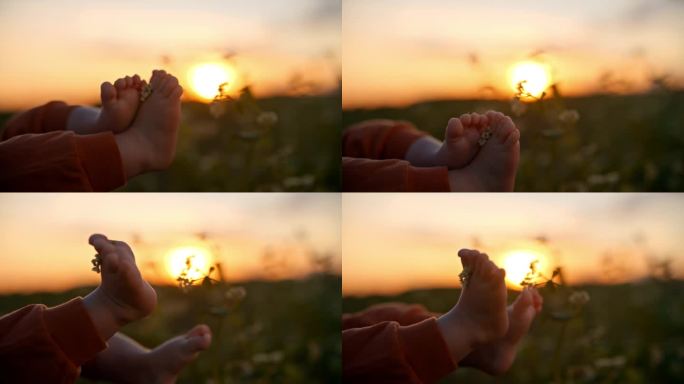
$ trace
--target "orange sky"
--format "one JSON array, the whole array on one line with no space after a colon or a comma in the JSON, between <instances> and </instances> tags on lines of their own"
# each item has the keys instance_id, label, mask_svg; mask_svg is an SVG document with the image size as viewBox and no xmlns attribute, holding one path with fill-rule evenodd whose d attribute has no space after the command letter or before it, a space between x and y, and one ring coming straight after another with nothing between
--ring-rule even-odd
<instances>
[{"instance_id":1,"label":"orange sky","mask_svg":"<svg viewBox=\"0 0 684 384\"><path fill-rule=\"evenodd\" d=\"M216 261L221 262L227 279L300 277L311 272L307 250L332 254L337 269L341 268L339 250L340 195L331 194L238 194L34 194L0 194L0 261L4 275L0 282L0 292L50 290L59 290L85 284L96 284L99 276L91 271L90 261L95 253L87 242L89 234L100 231L111 238L130 242L136 254L136 260L144 276L154 282L168 283L172 281L167 271L166 261L169 252L179 247L198 247L210 250ZM274 264L278 267L267 272L262 257L267 247L275 257ZM209 240L203 241L195 235L200 232L208 232Z\"/></svg>"},{"instance_id":2,"label":"orange sky","mask_svg":"<svg viewBox=\"0 0 684 384\"><path fill-rule=\"evenodd\" d=\"M190 69L200 63L221 61L230 56L227 64L234 67L239 77L233 80L236 88L250 83L257 95L281 94L293 91L292 79L298 77L300 83L313 83L312 92L326 92L337 87L340 73L340 0L294 0L285 2L277 0L241 1L208 0L204 1L163 0L141 2L129 0L72 0L68 1L4 0L0 4L0 56L0 110L23 108L54 99L60 99L75 103L93 103L99 99L99 84L104 81L112 81L121 76L137 73L148 79L152 69L162 67L177 75L190 97L192 88L187 75Z\"/></svg>"},{"instance_id":3,"label":"orange sky","mask_svg":"<svg viewBox=\"0 0 684 384\"><path fill-rule=\"evenodd\" d=\"M684 86L684 47L681 43L681 21L684 17L684 2L665 0L545 1L527 0L489 0L473 2L442 0L344 0L343 5L342 35L343 107L348 108L407 104L427 99L450 98L508 98L513 95L506 73L516 63L533 57L550 66L553 79L566 94L577 95L598 91L637 92L649 88L651 76L669 75L672 85ZM598 79L610 73L603 83Z\"/></svg>"},{"instance_id":4,"label":"orange sky","mask_svg":"<svg viewBox=\"0 0 684 384\"><path fill-rule=\"evenodd\" d=\"M562 265L570 283L589 281L612 283L645 277L648 269L645 254L653 255L657 261L665 257L673 258L672 267L677 277L684 278L684 259L681 229L684 225L684 196L677 194L553 194L436 194L427 199L421 194L344 194L342 213L343 294L394 293L412 288L431 287L454 287L458 285L458 275L462 269L456 252L461 248L477 247L501 265L504 255L511 251L533 249L546 257L547 273L556 265ZM545 235L549 242L543 244L533 238ZM614 268L607 268L603 261L607 255Z\"/></svg>"}]
</instances>

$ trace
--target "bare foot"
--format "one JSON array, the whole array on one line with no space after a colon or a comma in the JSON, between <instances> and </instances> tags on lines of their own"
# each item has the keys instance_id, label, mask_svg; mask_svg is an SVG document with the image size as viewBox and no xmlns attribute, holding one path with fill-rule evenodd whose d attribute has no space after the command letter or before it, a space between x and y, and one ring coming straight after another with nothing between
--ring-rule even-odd
<instances>
[{"instance_id":1,"label":"bare foot","mask_svg":"<svg viewBox=\"0 0 684 384\"><path fill-rule=\"evenodd\" d=\"M448 122L445 132L445 136L444 141L435 156L435 165L447 166L449 168L460 168L466 166L475 156L480 148L478 141L480 137L480 133L488 123L488 116L475 113L465 114L458 118L451 118Z\"/></svg>"},{"instance_id":2,"label":"bare foot","mask_svg":"<svg viewBox=\"0 0 684 384\"><path fill-rule=\"evenodd\" d=\"M183 91L176 78L162 70L154 70L150 82L152 93L141 106L131 127L126 131L116 136L117 143L120 149L126 173L129 178L138 174L149 171L166 169L172 162L175 156L176 142L180 119L181 96Z\"/></svg>"},{"instance_id":3,"label":"bare foot","mask_svg":"<svg viewBox=\"0 0 684 384\"><path fill-rule=\"evenodd\" d=\"M449 171L449 181L452 191L487 192L513 191L519 159L520 146L519 142L520 133L511 119L500 112L488 111L486 115L490 126L493 132L492 136L480 150L470 164L463 168Z\"/></svg>"},{"instance_id":4,"label":"bare foot","mask_svg":"<svg viewBox=\"0 0 684 384\"><path fill-rule=\"evenodd\" d=\"M129 128L135 116L140 104L140 90L144 83L137 74L132 77L128 76L116 80L113 85L108 82L102 83L101 88L101 101L102 107L101 112L97 121L95 130L98 132L110 131L116 134L124 131Z\"/></svg>"},{"instance_id":5,"label":"bare foot","mask_svg":"<svg viewBox=\"0 0 684 384\"><path fill-rule=\"evenodd\" d=\"M459 363L459 365L473 367L493 375L500 375L507 371L513 363L517 353L517 348L523 336L527 333L532 322L537 314L541 311L543 303L543 299L536 289L530 288L525 288L514 302L508 308L509 327L507 332L503 338L494 341L490 343L479 346L471 353Z\"/></svg>"},{"instance_id":6,"label":"bare foot","mask_svg":"<svg viewBox=\"0 0 684 384\"><path fill-rule=\"evenodd\" d=\"M133 253L126 243L119 241L109 241L105 235L95 234L90 237L89 242L97 251L101 262L101 284L92 292L84 298L84 304L100 334L104 340L108 339L122 326L135 320L145 317L151 313L157 304L157 295L153 288L142 277L136 265Z\"/></svg>"},{"instance_id":7,"label":"bare foot","mask_svg":"<svg viewBox=\"0 0 684 384\"><path fill-rule=\"evenodd\" d=\"M212 339L212 335L208 326L202 324L196 326L185 334L170 339L141 357L141 366L139 370L141 378L140 383L151 383L160 384L175 383L177 376L184 367L196 358L200 352L209 348Z\"/></svg>"},{"instance_id":8,"label":"bare foot","mask_svg":"<svg viewBox=\"0 0 684 384\"><path fill-rule=\"evenodd\" d=\"M470 277L462 289L458 303L447 313L438 318L437 322L449 347L455 362L459 361L478 345L485 344L502 337L508 329L508 318L506 312L506 299L507 293L504 281L505 271L499 268L489 259L487 255L474 250L461 249L459 253L465 271L471 271Z\"/></svg>"}]
</instances>

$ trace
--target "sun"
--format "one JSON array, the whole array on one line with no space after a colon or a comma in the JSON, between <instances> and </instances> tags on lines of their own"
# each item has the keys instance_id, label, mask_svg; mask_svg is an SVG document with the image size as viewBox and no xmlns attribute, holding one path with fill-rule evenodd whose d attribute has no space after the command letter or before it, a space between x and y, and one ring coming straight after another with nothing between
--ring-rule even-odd
<instances>
[{"instance_id":1,"label":"sun","mask_svg":"<svg viewBox=\"0 0 684 384\"><path fill-rule=\"evenodd\" d=\"M211 255L208 250L198 247L187 246L189 247L181 247L173 249L166 255L166 263L167 271L174 280L186 269L188 279L199 279L203 277L207 274L212 263L211 259Z\"/></svg>"},{"instance_id":2,"label":"sun","mask_svg":"<svg viewBox=\"0 0 684 384\"><path fill-rule=\"evenodd\" d=\"M510 84L513 90L517 92L518 90L518 84L522 83L525 92L526 92L537 98L541 97L542 93L551 85L551 77L549 69L544 65L540 63L531 61L526 61L524 62L519 62L512 67L509 74Z\"/></svg>"},{"instance_id":3,"label":"sun","mask_svg":"<svg viewBox=\"0 0 684 384\"><path fill-rule=\"evenodd\" d=\"M520 284L530 270L530 265L532 262L537 261L536 269L545 274L546 274L550 264L547 256L543 253L535 250L525 249L518 249L507 252L503 257L502 266L506 273L506 279L508 287L512 289L519 290L523 288Z\"/></svg>"},{"instance_id":4,"label":"sun","mask_svg":"<svg viewBox=\"0 0 684 384\"><path fill-rule=\"evenodd\" d=\"M232 68L226 65L218 63L204 63L195 66L190 69L188 75L192 90L196 96L206 101L213 100L218 93L219 86L224 83L228 83L228 91L235 79L235 74Z\"/></svg>"}]
</instances>

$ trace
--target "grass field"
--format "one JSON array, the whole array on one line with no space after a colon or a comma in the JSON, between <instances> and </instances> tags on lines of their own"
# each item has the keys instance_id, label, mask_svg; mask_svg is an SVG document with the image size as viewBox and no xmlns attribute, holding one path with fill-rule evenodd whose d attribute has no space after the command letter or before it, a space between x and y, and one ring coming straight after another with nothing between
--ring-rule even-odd
<instances>
[{"instance_id":1,"label":"grass field","mask_svg":"<svg viewBox=\"0 0 684 384\"><path fill-rule=\"evenodd\" d=\"M224 102L221 111L214 110L207 104L188 102L183 104L176 159L167 171L145 174L132 179L121 191L314 191L340 191L340 126L341 118L339 93L321 96L279 97L255 99L248 94L236 100ZM275 113L276 122L267 125L259 124L259 116L262 112ZM0 128L13 113L5 112L0 114Z\"/></svg>"},{"instance_id":2,"label":"grass field","mask_svg":"<svg viewBox=\"0 0 684 384\"><path fill-rule=\"evenodd\" d=\"M520 348L518 357L511 370L501 377L492 377L470 368L458 369L441 383L680 383L684 382L684 299L681 295L684 290L684 281L647 280L642 282L622 285L572 287L589 293L590 300L577 315L569 319L559 314L558 292L551 292L549 288L541 288L545 301L544 309L533 325L529 334ZM420 303L435 312L445 312L456 303L460 291L456 289L415 290L392 296L344 297L343 302L343 313L357 312L371 305L386 302ZM511 291L508 299L513 300L517 294Z\"/></svg>"},{"instance_id":3,"label":"grass field","mask_svg":"<svg viewBox=\"0 0 684 384\"><path fill-rule=\"evenodd\" d=\"M684 191L684 113L684 91L663 89L651 93L639 95L600 95L578 98L566 98L556 95L538 102L526 104L521 108L508 101L467 100L435 101L422 102L403 108L355 109L343 111L343 127L367 119L382 118L406 120L442 140L448 118L470 112L482 112L492 109L511 115L521 131L521 158L516 184L516 191ZM573 121L565 111L578 111L579 120Z\"/></svg>"},{"instance_id":4,"label":"grass field","mask_svg":"<svg viewBox=\"0 0 684 384\"><path fill-rule=\"evenodd\" d=\"M179 287L167 286L155 287L159 297L157 309L150 317L127 326L121 331L149 347L157 345L169 338L186 331L199 322L207 323L212 329L214 338L211 348L200 355L197 361L183 371L178 383L339 383L341 379L340 306L341 276L317 273L306 279L268 282L256 281L241 283L247 293L244 300L238 304L226 307L217 305L216 301L221 292L218 285L196 287L185 294ZM88 293L94 287L85 287L58 293L42 293L0 296L0 313L4 314L28 304L39 303L54 305Z\"/></svg>"}]
</instances>

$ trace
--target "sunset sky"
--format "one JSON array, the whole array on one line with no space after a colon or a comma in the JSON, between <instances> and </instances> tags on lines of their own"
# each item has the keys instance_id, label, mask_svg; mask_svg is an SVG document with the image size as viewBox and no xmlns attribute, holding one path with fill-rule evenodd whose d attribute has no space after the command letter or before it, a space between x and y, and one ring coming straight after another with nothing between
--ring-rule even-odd
<instances>
[{"instance_id":1,"label":"sunset sky","mask_svg":"<svg viewBox=\"0 0 684 384\"><path fill-rule=\"evenodd\" d=\"M510 98L512 94L508 73L515 64L531 58L547 65L553 81L558 82L561 91L571 95L585 94L597 91L636 92L647 89L653 76L670 75L669 80L673 85L684 86L684 46L681 42L684 2L676 0L582 0L578 1L496 0L473 1L457 0L344 0L342 28L343 70L343 105L347 108L407 104L427 99L448 98Z\"/></svg>"},{"instance_id":2,"label":"sunset sky","mask_svg":"<svg viewBox=\"0 0 684 384\"><path fill-rule=\"evenodd\" d=\"M3 274L0 284L0 292L59 290L86 284L96 284L99 276L90 270L94 251L87 243L90 234L98 231L111 238L129 242L136 255L136 260L146 278L157 283L173 283L168 266L168 259L174 250L183 247L194 247L206 251L215 262L221 262L226 278L233 281L254 278L294 278L306 275L312 271L307 251L332 254L336 270L340 269L340 196L332 194L102 194L0 194L0 258ZM262 257L267 249L274 256L271 264L265 264ZM196 235L203 232L209 237L203 241Z\"/></svg>"},{"instance_id":3,"label":"sunset sky","mask_svg":"<svg viewBox=\"0 0 684 384\"><path fill-rule=\"evenodd\" d=\"M553 194L437 194L427 199L422 194L346 194L343 199L342 216L343 294L394 293L414 288L459 286L458 275L462 270L457 252L461 248L476 248L487 253L499 266L512 251L532 251L539 256L547 274L556 266L562 266L569 283L591 282L616 283L642 278L648 274L648 260L660 261L666 258L672 258L672 270L678 278L684 277L684 244L680 233L684 223L684 196L676 194ZM523 271L529 264L523 263Z\"/></svg>"},{"instance_id":4,"label":"sunset sky","mask_svg":"<svg viewBox=\"0 0 684 384\"><path fill-rule=\"evenodd\" d=\"M69 0L65 1L29 0L2 0L0 4L0 91L0 110L23 108L58 98L73 103L91 103L99 100L99 86L101 82L136 72L148 79L152 69L162 67L178 76L189 97L193 96L188 74L194 66L205 63L222 63L238 76L229 80L235 90L246 84L252 85L257 95L292 93L304 85L313 93L330 91L338 86L340 70L340 0L281 0L237 1L210 0L204 1L165 0L143 2L130 0Z\"/></svg>"}]
</instances>

